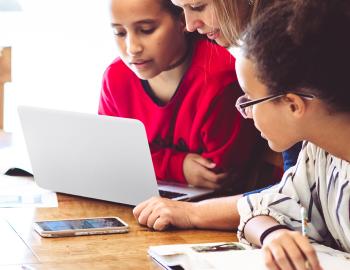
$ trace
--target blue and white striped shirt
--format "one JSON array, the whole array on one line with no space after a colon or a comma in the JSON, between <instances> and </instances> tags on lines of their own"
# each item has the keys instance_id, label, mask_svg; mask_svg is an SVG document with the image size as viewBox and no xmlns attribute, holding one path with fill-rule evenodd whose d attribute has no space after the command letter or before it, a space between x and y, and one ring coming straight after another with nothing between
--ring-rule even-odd
<instances>
[{"instance_id":1,"label":"blue and white striped shirt","mask_svg":"<svg viewBox=\"0 0 350 270\"><path fill-rule=\"evenodd\" d=\"M350 163L346 161L331 155L324 150L309 142L304 142L303 147L298 159L297 164L286 171L281 182L274 186L259 193L246 196L239 200L238 205L238 210L241 217L241 221L238 230L238 236L241 242L245 242L243 231L246 223L253 217L259 215L269 215L276 219L279 223L284 224L295 230L301 231L301 224L300 211L301 205L307 209L309 223L308 234L309 238L314 240L319 243L345 251L350 252Z\"/></svg>"}]
</instances>

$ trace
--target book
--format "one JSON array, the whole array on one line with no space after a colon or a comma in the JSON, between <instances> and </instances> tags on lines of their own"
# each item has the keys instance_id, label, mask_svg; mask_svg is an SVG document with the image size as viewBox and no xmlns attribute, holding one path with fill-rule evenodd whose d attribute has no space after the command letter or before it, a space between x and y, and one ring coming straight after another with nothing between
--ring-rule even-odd
<instances>
[{"instance_id":1,"label":"book","mask_svg":"<svg viewBox=\"0 0 350 270\"><path fill-rule=\"evenodd\" d=\"M236 269L255 270L266 269L264 262L262 251L237 242L218 242L216 243L192 244L162 245L149 247L148 254L159 264L165 269L172 270L229 270ZM338 251L318 244L314 244L319 259L323 269L336 270L350 269L350 254Z\"/></svg>"}]
</instances>

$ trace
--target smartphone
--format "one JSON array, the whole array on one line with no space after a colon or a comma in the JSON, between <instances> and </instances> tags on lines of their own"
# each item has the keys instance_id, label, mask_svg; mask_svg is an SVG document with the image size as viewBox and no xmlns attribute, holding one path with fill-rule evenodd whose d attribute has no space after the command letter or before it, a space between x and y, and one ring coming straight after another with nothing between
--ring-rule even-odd
<instances>
[{"instance_id":1,"label":"smartphone","mask_svg":"<svg viewBox=\"0 0 350 270\"><path fill-rule=\"evenodd\" d=\"M105 234L120 233L124 233L128 232L128 225L122 220L118 217L96 217L92 218L86 218L63 220L52 220L38 221L34 222L34 227L35 231L39 233L43 237L60 237L75 236L88 235Z\"/></svg>"}]
</instances>

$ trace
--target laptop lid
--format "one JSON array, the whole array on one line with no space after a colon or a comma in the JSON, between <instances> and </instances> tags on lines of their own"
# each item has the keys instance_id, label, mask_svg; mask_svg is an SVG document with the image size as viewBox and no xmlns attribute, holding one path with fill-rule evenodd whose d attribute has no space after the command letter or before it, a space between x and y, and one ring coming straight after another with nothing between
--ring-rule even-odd
<instances>
[{"instance_id":1,"label":"laptop lid","mask_svg":"<svg viewBox=\"0 0 350 270\"><path fill-rule=\"evenodd\" d=\"M139 120L49 109L24 106L19 106L18 110L35 181L40 187L59 192L126 204L135 205L153 196L159 196L159 193L144 125ZM179 192L183 195L174 198L184 200L210 193L212 190L167 185L163 188L169 192Z\"/></svg>"}]
</instances>

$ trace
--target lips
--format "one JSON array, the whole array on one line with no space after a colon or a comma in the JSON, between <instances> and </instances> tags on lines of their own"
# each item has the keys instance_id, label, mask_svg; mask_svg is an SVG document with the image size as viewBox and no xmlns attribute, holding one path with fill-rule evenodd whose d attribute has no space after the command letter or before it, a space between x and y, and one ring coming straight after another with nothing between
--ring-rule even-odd
<instances>
[{"instance_id":1,"label":"lips","mask_svg":"<svg viewBox=\"0 0 350 270\"><path fill-rule=\"evenodd\" d=\"M216 29L212 31L207 33L206 34L209 39L214 40L218 38L220 34L220 30L218 29Z\"/></svg>"},{"instance_id":2,"label":"lips","mask_svg":"<svg viewBox=\"0 0 350 270\"><path fill-rule=\"evenodd\" d=\"M152 60L134 60L130 62L130 65L138 69L140 69L145 68L148 64L152 62Z\"/></svg>"}]
</instances>

